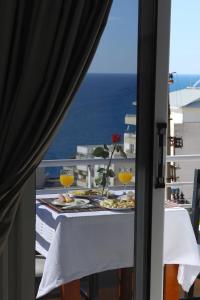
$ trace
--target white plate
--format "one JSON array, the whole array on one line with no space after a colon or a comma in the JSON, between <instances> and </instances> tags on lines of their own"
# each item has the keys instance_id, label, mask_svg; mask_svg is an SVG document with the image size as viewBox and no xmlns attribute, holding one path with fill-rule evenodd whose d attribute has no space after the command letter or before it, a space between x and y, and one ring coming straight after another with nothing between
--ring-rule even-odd
<instances>
[{"instance_id":1,"label":"white plate","mask_svg":"<svg viewBox=\"0 0 200 300\"><path fill-rule=\"evenodd\" d=\"M56 199L51 202L53 204L58 206L67 207L76 207L83 206L89 203L90 201L86 199L78 198L74 198L76 199L73 202L69 202L69 203L61 201L60 199Z\"/></svg>"},{"instance_id":2,"label":"white plate","mask_svg":"<svg viewBox=\"0 0 200 300\"><path fill-rule=\"evenodd\" d=\"M100 206L103 208L114 211L128 211L136 209L134 208L111 208L103 206Z\"/></svg>"},{"instance_id":3,"label":"white plate","mask_svg":"<svg viewBox=\"0 0 200 300\"><path fill-rule=\"evenodd\" d=\"M99 193L95 195L88 195L83 193L87 191L85 190L75 190L73 191L69 191L69 195L70 197L74 197L81 198L81 197L86 198L92 198L101 197L101 193Z\"/></svg>"},{"instance_id":4,"label":"white plate","mask_svg":"<svg viewBox=\"0 0 200 300\"><path fill-rule=\"evenodd\" d=\"M101 206L101 202L100 205L101 207L109 210L118 211L128 211L136 209L133 207L119 208L109 207L102 205Z\"/></svg>"},{"instance_id":5,"label":"white plate","mask_svg":"<svg viewBox=\"0 0 200 300\"><path fill-rule=\"evenodd\" d=\"M75 198L76 205L80 206L84 205L89 204L90 200L81 198Z\"/></svg>"}]
</instances>

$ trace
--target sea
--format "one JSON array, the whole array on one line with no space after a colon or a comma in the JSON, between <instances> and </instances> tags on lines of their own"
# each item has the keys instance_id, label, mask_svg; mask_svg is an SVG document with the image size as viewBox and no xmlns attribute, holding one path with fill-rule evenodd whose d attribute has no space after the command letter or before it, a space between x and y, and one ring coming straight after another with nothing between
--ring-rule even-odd
<instances>
[{"instance_id":1,"label":"sea","mask_svg":"<svg viewBox=\"0 0 200 300\"><path fill-rule=\"evenodd\" d=\"M87 74L75 96L57 133L53 141L43 159L63 159L74 158L76 154L76 149L77 145L111 144L111 136L115 133L123 135L126 130L128 130L124 122L126 114L134 114L136 111L136 98L137 76L136 74L92 74ZM200 77L200 75L182 75L174 74L174 83L170 87L170 91L177 90L193 85ZM59 169L49 168L49 176L53 177L57 175ZM135 131L135 127L133 125L130 130Z\"/></svg>"}]
</instances>

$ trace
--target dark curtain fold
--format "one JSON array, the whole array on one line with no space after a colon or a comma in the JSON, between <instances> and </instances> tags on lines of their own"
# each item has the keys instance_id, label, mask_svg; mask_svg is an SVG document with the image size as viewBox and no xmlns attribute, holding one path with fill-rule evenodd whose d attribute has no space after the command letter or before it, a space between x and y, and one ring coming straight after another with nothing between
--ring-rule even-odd
<instances>
[{"instance_id":1,"label":"dark curtain fold","mask_svg":"<svg viewBox=\"0 0 200 300\"><path fill-rule=\"evenodd\" d=\"M5 0L0 0L0 252L1 252L15 217L19 202L19 192L21 187L39 164L53 137L56 130L72 100L91 62L108 18L112 0Z\"/></svg>"}]
</instances>

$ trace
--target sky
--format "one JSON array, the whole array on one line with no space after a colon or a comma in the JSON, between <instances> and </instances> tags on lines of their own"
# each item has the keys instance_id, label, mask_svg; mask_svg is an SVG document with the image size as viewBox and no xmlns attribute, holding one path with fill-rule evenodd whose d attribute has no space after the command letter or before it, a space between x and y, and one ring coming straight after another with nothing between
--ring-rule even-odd
<instances>
[{"instance_id":1,"label":"sky","mask_svg":"<svg viewBox=\"0 0 200 300\"><path fill-rule=\"evenodd\" d=\"M110 13L107 25L94 58L91 66L88 72L95 73L136 73L137 67L137 41L138 19L138 15L137 0L113 0L113 4Z\"/></svg>"},{"instance_id":2,"label":"sky","mask_svg":"<svg viewBox=\"0 0 200 300\"><path fill-rule=\"evenodd\" d=\"M137 43L138 21L138 0L113 0L113 4L111 10L108 22L89 71L93 73L137 73ZM199 35L200 21L200 0L172 0L171 21L170 56L170 61L169 72L177 72L177 74L200 74L200 39Z\"/></svg>"},{"instance_id":3,"label":"sky","mask_svg":"<svg viewBox=\"0 0 200 300\"><path fill-rule=\"evenodd\" d=\"M176 71L179 74L200 74L200 39L199 35L200 23L200 0L172 0L171 19L171 32L170 55L170 72Z\"/></svg>"}]
</instances>

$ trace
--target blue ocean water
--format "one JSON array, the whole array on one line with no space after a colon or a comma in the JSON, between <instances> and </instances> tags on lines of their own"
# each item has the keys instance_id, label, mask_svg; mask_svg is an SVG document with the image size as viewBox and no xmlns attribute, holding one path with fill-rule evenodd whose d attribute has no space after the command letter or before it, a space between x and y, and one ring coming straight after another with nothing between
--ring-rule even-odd
<instances>
[{"instance_id":1,"label":"blue ocean water","mask_svg":"<svg viewBox=\"0 0 200 300\"><path fill-rule=\"evenodd\" d=\"M189 75L185 74L183 75L175 74L174 77L174 82L171 86L170 84L170 91L172 91L179 90L184 88L193 86L196 81L200 79L200 75L197 74L193 75Z\"/></svg>"},{"instance_id":2,"label":"blue ocean water","mask_svg":"<svg viewBox=\"0 0 200 300\"><path fill-rule=\"evenodd\" d=\"M126 129L124 122L125 114L128 113L135 113L135 107L132 103L136 101L136 85L137 76L134 74L88 74L85 78L75 97L57 134L54 140L46 154L44 159L60 159L73 158L76 153L76 145L83 145L111 143L111 137L113 133L120 133L122 136ZM170 90L177 90L194 84L200 77L200 75L180 75L174 74L174 84L170 86ZM56 171L51 170L50 175L54 176Z\"/></svg>"},{"instance_id":3,"label":"blue ocean water","mask_svg":"<svg viewBox=\"0 0 200 300\"><path fill-rule=\"evenodd\" d=\"M125 113L135 113L135 108L132 104L136 99L136 75L88 74L84 80L70 107L55 139L45 156L45 159L73 158L76 152L76 145L83 145L111 143L111 137L113 133L123 134L126 128L124 121Z\"/></svg>"}]
</instances>

